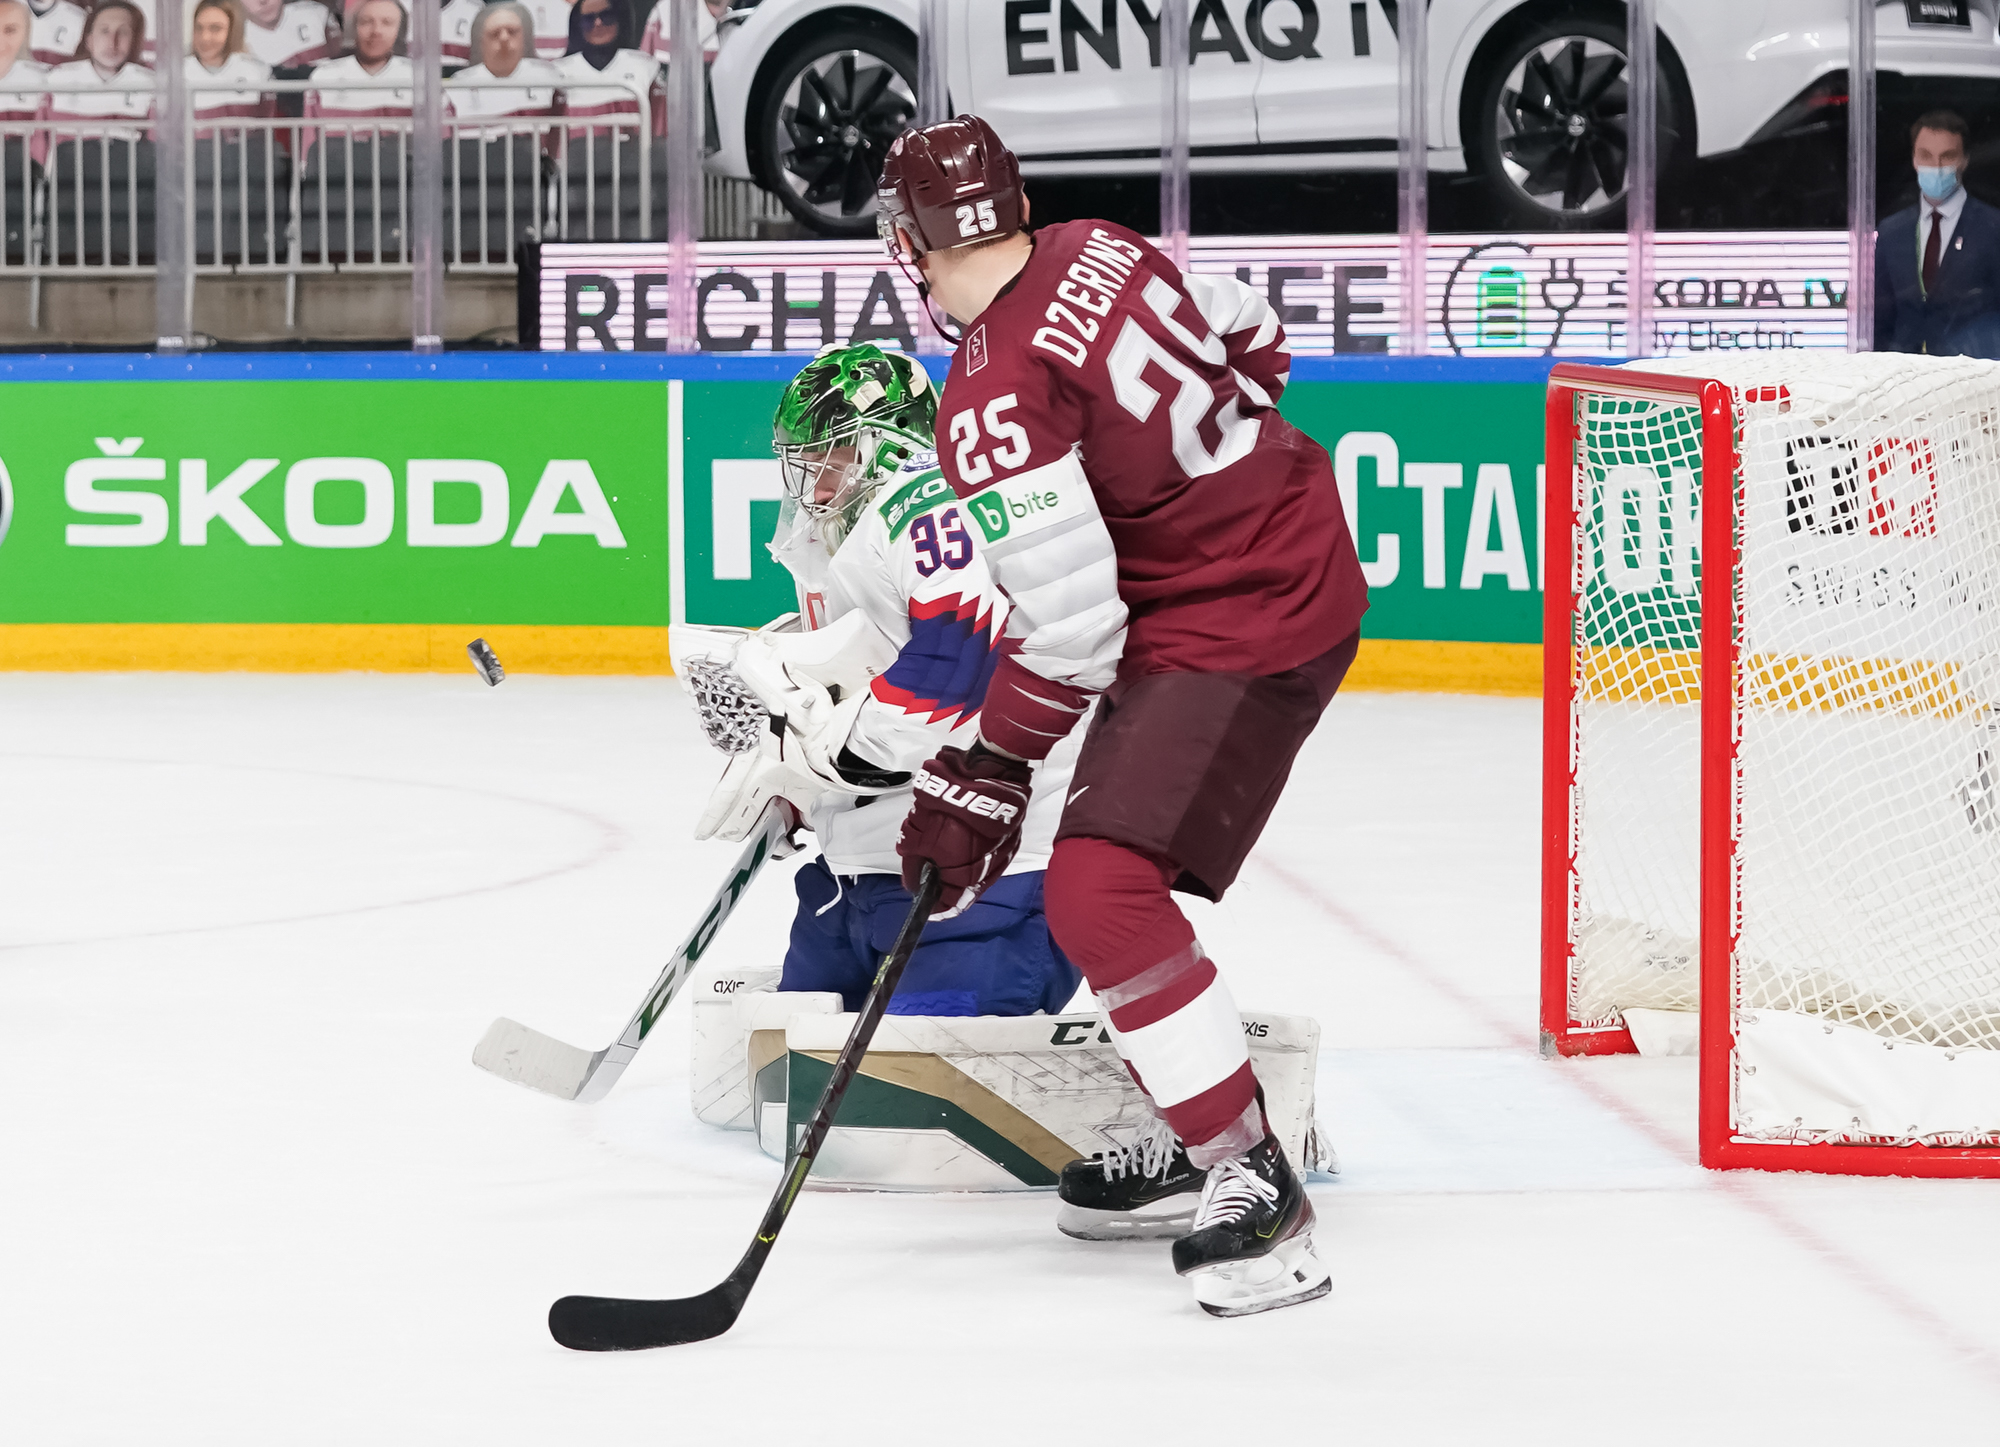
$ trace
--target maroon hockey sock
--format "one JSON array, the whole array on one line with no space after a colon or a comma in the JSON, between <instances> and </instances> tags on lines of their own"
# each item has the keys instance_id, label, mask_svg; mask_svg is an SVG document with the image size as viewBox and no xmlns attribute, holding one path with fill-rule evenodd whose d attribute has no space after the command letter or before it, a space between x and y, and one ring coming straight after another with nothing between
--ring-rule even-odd
<instances>
[{"instance_id":1,"label":"maroon hockey sock","mask_svg":"<svg viewBox=\"0 0 2000 1447\"><path fill-rule=\"evenodd\" d=\"M1178 866L1126 846L1096 838L1059 839L1045 877L1044 900L1050 930L1063 951L1083 972L1106 1015L1128 1068L1153 1098L1197 1165L1206 1166L1254 1147L1267 1131L1234 1002L1169 891Z\"/></svg>"}]
</instances>

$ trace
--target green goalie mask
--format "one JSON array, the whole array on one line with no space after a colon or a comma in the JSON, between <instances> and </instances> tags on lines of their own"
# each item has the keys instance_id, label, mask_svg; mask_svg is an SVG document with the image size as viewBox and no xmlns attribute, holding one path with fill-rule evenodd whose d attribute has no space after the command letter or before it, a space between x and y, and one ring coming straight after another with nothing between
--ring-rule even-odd
<instances>
[{"instance_id":1,"label":"green goalie mask","mask_svg":"<svg viewBox=\"0 0 2000 1447\"><path fill-rule=\"evenodd\" d=\"M850 531L870 498L912 453L933 448L937 398L926 372L916 359L869 344L828 348L802 369L783 392L774 421L774 449L779 459L787 498L811 521L826 550L833 552Z\"/></svg>"}]
</instances>

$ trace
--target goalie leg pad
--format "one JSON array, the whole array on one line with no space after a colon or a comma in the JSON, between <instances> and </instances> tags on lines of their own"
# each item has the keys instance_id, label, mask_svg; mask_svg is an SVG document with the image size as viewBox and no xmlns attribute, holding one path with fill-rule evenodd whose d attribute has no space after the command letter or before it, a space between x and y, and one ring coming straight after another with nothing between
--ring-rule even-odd
<instances>
[{"instance_id":1,"label":"goalie leg pad","mask_svg":"<svg viewBox=\"0 0 2000 1447\"><path fill-rule=\"evenodd\" d=\"M1050 1186L1075 1170L1079 1159L1137 1147L1158 1131L1154 1108L1131 1079L1098 1015L963 1018L890 1015L884 1019L808 1182L815 1187L906 1191L1009 1190ZM1308 1018L1257 1014L1242 1019L1260 1073L1288 1081L1284 1097L1268 1091L1274 1125L1290 1151L1308 1135L1319 1026ZM794 1133L809 1115L854 1017L793 1014L782 1035L790 1060L787 1080ZM1110 1239L1145 1239L1122 1231Z\"/></svg>"},{"instance_id":2,"label":"goalie leg pad","mask_svg":"<svg viewBox=\"0 0 2000 1447\"><path fill-rule=\"evenodd\" d=\"M794 1013L835 1013L842 1007L838 997L830 994L778 994L779 968L712 964L696 968L686 987L691 998L691 1100L696 1117L708 1125L731 1130L752 1130L756 1125L753 1109L754 1078L760 1065L750 1042L758 1029L780 1031Z\"/></svg>"}]
</instances>

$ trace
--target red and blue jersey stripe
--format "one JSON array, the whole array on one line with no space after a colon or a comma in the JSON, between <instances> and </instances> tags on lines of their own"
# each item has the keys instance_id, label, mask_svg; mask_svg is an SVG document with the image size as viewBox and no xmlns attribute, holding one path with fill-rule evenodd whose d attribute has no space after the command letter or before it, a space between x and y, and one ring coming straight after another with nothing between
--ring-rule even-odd
<instances>
[{"instance_id":1,"label":"red and blue jersey stripe","mask_svg":"<svg viewBox=\"0 0 2000 1447\"><path fill-rule=\"evenodd\" d=\"M948 721L956 728L977 715L1001 655L991 601L956 594L929 600L911 600L909 611L911 637L889 668L872 682L876 699L901 708L908 714L927 716L926 722Z\"/></svg>"}]
</instances>

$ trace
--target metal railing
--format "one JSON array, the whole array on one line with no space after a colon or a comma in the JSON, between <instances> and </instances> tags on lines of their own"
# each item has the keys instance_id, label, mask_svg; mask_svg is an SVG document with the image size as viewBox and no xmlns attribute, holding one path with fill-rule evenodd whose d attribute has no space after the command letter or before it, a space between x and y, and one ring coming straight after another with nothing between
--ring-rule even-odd
<instances>
[{"instance_id":1,"label":"metal railing","mask_svg":"<svg viewBox=\"0 0 2000 1447\"><path fill-rule=\"evenodd\" d=\"M240 85L193 84L183 125L191 171L184 224L191 264L196 273L406 269L409 265L413 122L408 115L202 115L201 94L247 94ZM647 239L654 233L652 113L646 94L606 79L594 89L622 88L634 97L635 111L575 118L555 116L444 118L446 263L459 270L511 271L515 244L522 239ZM0 206L9 222L0 275L127 274L149 270L154 248L150 218L156 154L147 119L51 119L0 124ZM259 94L305 96L320 88L308 81L268 81ZM407 92L407 85L343 82L342 92ZM503 79L453 89L522 90Z\"/></svg>"},{"instance_id":2,"label":"metal railing","mask_svg":"<svg viewBox=\"0 0 2000 1447\"><path fill-rule=\"evenodd\" d=\"M30 281L30 323L38 327L44 279L152 275L156 261L183 269L179 289L163 314L183 312L181 335L192 335L193 277L281 274L287 281L287 325L295 324L297 279L316 272L409 273L420 253L416 196L420 121L412 112L412 79L223 81L190 77L172 98L161 75L157 88L45 83L34 93L51 98L38 118L0 121L0 278ZM668 235L668 210L691 211L676 231L699 238L705 209L751 228L784 214L774 200L734 196L743 184L701 177L691 195L667 201L667 149L655 135L655 95L608 74L571 87L528 86L516 77L447 82L445 95L551 90L548 110L519 116L444 116L436 135L443 180L436 235L445 268L458 273L512 273L523 240L630 241ZM677 146L674 162L700 173L699 133ZM347 114L305 114L309 97L337 94ZM569 116L556 103L565 90L586 95L594 113ZM179 148L159 143L166 110L178 111ZM76 111L101 108L107 95L126 98L118 114L80 118ZM170 256L155 218L184 238L178 259ZM618 93L630 99L601 114L595 109ZM362 114L376 94L389 114ZM182 158L180 176L168 176L169 157Z\"/></svg>"},{"instance_id":3,"label":"metal railing","mask_svg":"<svg viewBox=\"0 0 2000 1447\"><path fill-rule=\"evenodd\" d=\"M409 115L203 115L197 100L183 120L191 171L185 231L196 272L407 269L413 123ZM445 118L447 262L461 270L512 270L513 245L523 238L646 239L654 233L653 183L658 162L647 96L608 78L593 89L623 88L634 97L635 112L572 118L557 116ZM0 214L6 221L0 275L138 274L150 269L155 247L151 219L156 162L151 118L64 118L0 123ZM307 95L319 88L309 81L266 81L260 95ZM342 92L407 92L407 85L345 82ZM189 94L246 93L240 85L190 84ZM501 79L454 89L522 90ZM84 87L51 87L51 95L76 94Z\"/></svg>"}]
</instances>

